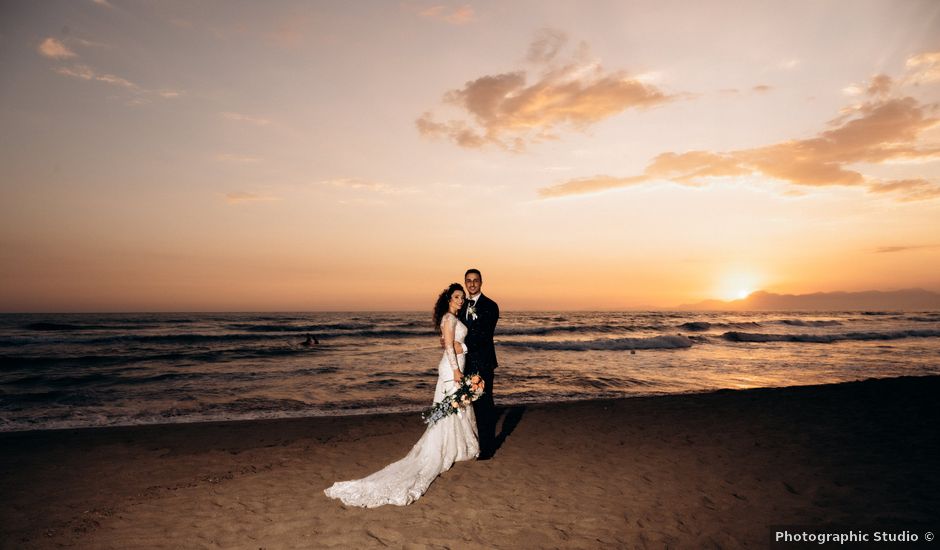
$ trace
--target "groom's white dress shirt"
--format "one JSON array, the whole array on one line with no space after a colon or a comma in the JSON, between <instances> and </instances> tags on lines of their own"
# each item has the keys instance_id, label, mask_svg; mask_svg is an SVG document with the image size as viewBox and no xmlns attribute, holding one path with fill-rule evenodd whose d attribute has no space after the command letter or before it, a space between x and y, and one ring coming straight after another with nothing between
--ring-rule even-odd
<instances>
[{"instance_id":1,"label":"groom's white dress shirt","mask_svg":"<svg viewBox=\"0 0 940 550\"><path fill-rule=\"evenodd\" d=\"M474 303L474 307L478 302L479 298L482 294L482 290L474 295L470 296L467 300L468 300L468 302L472 300ZM465 312L465 320L470 320L469 306Z\"/></svg>"}]
</instances>

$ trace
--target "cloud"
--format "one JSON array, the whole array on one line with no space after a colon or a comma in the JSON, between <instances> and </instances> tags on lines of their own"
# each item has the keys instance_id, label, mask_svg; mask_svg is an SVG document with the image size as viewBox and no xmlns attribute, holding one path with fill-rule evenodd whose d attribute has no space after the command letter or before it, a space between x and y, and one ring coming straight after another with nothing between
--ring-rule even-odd
<instances>
[{"instance_id":1,"label":"cloud","mask_svg":"<svg viewBox=\"0 0 940 550\"><path fill-rule=\"evenodd\" d=\"M772 86L764 84L758 84L751 87L749 91L755 94L762 94L767 93L773 90ZM718 90L718 93L724 95L737 96L749 90L742 91L736 88L723 88Z\"/></svg>"},{"instance_id":2,"label":"cloud","mask_svg":"<svg viewBox=\"0 0 940 550\"><path fill-rule=\"evenodd\" d=\"M256 194L244 192L231 192L226 194L226 201L230 204L236 204L256 202L276 201L281 199L277 197L267 196L261 196Z\"/></svg>"},{"instance_id":3,"label":"cloud","mask_svg":"<svg viewBox=\"0 0 940 550\"><path fill-rule=\"evenodd\" d=\"M108 0L92 0L94 4L105 7L112 8L113 6L114 5L110 4Z\"/></svg>"},{"instance_id":4,"label":"cloud","mask_svg":"<svg viewBox=\"0 0 940 550\"><path fill-rule=\"evenodd\" d=\"M940 245L913 245L909 246L889 246L881 247L875 250L875 253L891 253L908 251L913 250L940 248Z\"/></svg>"},{"instance_id":5,"label":"cloud","mask_svg":"<svg viewBox=\"0 0 940 550\"><path fill-rule=\"evenodd\" d=\"M863 88L853 84L845 87L842 91L844 95L851 96L856 96L860 95L864 92Z\"/></svg>"},{"instance_id":6,"label":"cloud","mask_svg":"<svg viewBox=\"0 0 940 550\"><path fill-rule=\"evenodd\" d=\"M564 47L568 39L567 34L562 31L555 29L542 29L536 33L536 37L530 45L526 56L526 60L531 63L540 64L546 64L552 62Z\"/></svg>"},{"instance_id":7,"label":"cloud","mask_svg":"<svg viewBox=\"0 0 940 550\"><path fill-rule=\"evenodd\" d=\"M55 69L56 72L63 75L90 81L99 81L114 85L132 89L140 89L137 85L121 77L115 75L98 73L89 66L81 64L78 64L71 67L59 67Z\"/></svg>"},{"instance_id":8,"label":"cloud","mask_svg":"<svg viewBox=\"0 0 940 550\"><path fill-rule=\"evenodd\" d=\"M591 193L603 191L611 189L621 188L645 182L648 178L642 175L638 176L620 178L604 175L596 175L596 176L572 179L562 184L538 190L540 195L545 198Z\"/></svg>"},{"instance_id":9,"label":"cloud","mask_svg":"<svg viewBox=\"0 0 940 550\"><path fill-rule=\"evenodd\" d=\"M455 25L463 25L475 21L475 13L473 9L470 5L465 5L451 9L443 5L436 5L427 8L419 9L416 14L424 18L442 21Z\"/></svg>"},{"instance_id":10,"label":"cloud","mask_svg":"<svg viewBox=\"0 0 940 550\"><path fill-rule=\"evenodd\" d=\"M159 97L165 99L174 99L180 97L184 92L171 89L149 90L141 87L127 79L113 74L98 72L90 66L83 64L74 64L70 66L61 66L53 68L56 73L73 78L88 81L96 81L123 88L135 94L133 98L127 101L127 105L136 106L150 103L152 97Z\"/></svg>"},{"instance_id":11,"label":"cloud","mask_svg":"<svg viewBox=\"0 0 940 550\"><path fill-rule=\"evenodd\" d=\"M270 120L265 118L251 116L233 112L223 112L219 114L224 118L239 122L244 122L260 126L266 126L272 123Z\"/></svg>"},{"instance_id":12,"label":"cloud","mask_svg":"<svg viewBox=\"0 0 940 550\"><path fill-rule=\"evenodd\" d=\"M927 52L912 56L906 60L906 67L909 71L905 81L915 84L922 84L940 81L940 50L933 52Z\"/></svg>"},{"instance_id":13,"label":"cloud","mask_svg":"<svg viewBox=\"0 0 940 550\"><path fill-rule=\"evenodd\" d=\"M66 59L76 57L78 55L71 50L61 42L55 38L49 37L41 42L38 48L38 52L43 56L54 59Z\"/></svg>"},{"instance_id":14,"label":"cloud","mask_svg":"<svg viewBox=\"0 0 940 550\"><path fill-rule=\"evenodd\" d=\"M940 158L940 145L918 146L919 136L940 122L933 114L937 109L937 104L922 104L912 97L893 96L894 84L886 75L876 75L865 89L868 100L846 110L829 124L830 128L809 138L789 140L761 147L721 152L702 151L666 152L655 157L641 174L628 177L617 177L606 175L573 179L538 190L541 197L557 197L602 191L657 180L667 180L684 185L700 185L710 178L758 176L807 187L839 185L848 186L866 186L871 193L889 194L901 200L923 200L940 196L940 185L925 179L886 181L873 180L858 172L855 165L863 163L881 163L891 161L924 161Z\"/></svg>"},{"instance_id":15,"label":"cloud","mask_svg":"<svg viewBox=\"0 0 940 550\"><path fill-rule=\"evenodd\" d=\"M337 188L359 190L389 195L411 194L417 191L412 188L404 188L390 185L386 183L352 178L338 178L334 179L319 181L318 185Z\"/></svg>"},{"instance_id":16,"label":"cloud","mask_svg":"<svg viewBox=\"0 0 940 550\"><path fill-rule=\"evenodd\" d=\"M99 42L93 41L81 38L73 37L69 39L69 42L77 43L84 47L95 48L101 48L110 49L114 47L110 44Z\"/></svg>"},{"instance_id":17,"label":"cloud","mask_svg":"<svg viewBox=\"0 0 940 550\"><path fill-rule=\"evenodd\" d=\"M582 41L566 59L561 59L568 37L561 31L545 30L539 32L527 51L527 60L542 68L531 84L529 72L522 70L482 76L468 82L460 89L451 90L444 95L443 102L461 112L461 117L438 122L432 110L425 112L415 122L418 132L426 137L448 139L463 147L474 148L492 145L511 151L522 151L529 144L558 138L557 131L561 129L586 130L589 126L627 110L652 107L676 99L658 88L622 71L607 72L597 61L591 60L587 45Z\"/></svg>"},{"instance_id":18,"label":"cloud","mask_svg":"<svg viewBox=\"0 0 940 550\"><path fill-rule=\"evenodd\" d=\"M916 179L896 180L884 182L874 182L869 187L869 191L875 193L897 193L900 201L912 201L929 199L940 197L940 186L925 179L921 178Z\"/></svg>"}]
</instances>

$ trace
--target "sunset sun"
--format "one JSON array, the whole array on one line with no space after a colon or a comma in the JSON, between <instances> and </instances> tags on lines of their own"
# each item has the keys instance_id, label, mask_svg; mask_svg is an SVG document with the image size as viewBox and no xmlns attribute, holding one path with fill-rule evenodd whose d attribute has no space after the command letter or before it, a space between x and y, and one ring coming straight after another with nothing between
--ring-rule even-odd
<instances>
[{"instance_id":1,"label":"sunset sun","mask_svg":"<svg viewBox=\"0 0 940 550\"><path fill-rule=\"evenodd\" d=\"M734 300L743 299L759 288L760 278L756 273L749 271L735 271L726 274L720 279L720 283L718 287L715 291L716 297L723 300Z\"/></svg>"}]
</instances>

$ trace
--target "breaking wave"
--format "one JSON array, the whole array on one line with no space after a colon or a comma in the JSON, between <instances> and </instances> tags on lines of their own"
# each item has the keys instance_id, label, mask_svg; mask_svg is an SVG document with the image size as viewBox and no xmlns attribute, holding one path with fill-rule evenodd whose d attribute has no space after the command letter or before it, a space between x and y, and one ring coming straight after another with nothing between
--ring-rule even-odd
<instances>
[{"instance_id":1,"label":"breaking wave","mask_svg":"<svg viewBox=\"0 0 940 550\"><path fill-rule=\"evenodd\" d=\"M498 341L499 346L520 347L538 350L575 351L584 351L593 350L608 351L646 349L669 349L690 348L694 342L687 337L679 335L664 335L646 338L625 338L603 339L580 341Z\"/></svg>"},{"instance_id":2,"label":"breaking wave","mask_svg":"<svg viewBox=\"0 0 940 550\"><path fill-rule=\"evenodd\" d=\"M899 330L886 332L859 332L828 334L771 334L738 332L734 331L725 333L721 336L728 341L737 342L794 342L817 343L828 343L840 341L855 341L894 340L908 338L940 337L940 330Z\"/></svg>"}]
</instances>

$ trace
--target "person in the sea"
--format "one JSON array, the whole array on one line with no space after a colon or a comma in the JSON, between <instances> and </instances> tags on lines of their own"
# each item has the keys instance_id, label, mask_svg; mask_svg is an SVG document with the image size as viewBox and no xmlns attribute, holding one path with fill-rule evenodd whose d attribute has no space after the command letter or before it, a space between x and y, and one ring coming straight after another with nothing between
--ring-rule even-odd
<instances>
[{"instance_id":1,"label":"person in the sea","mask_svg":"<svg viewBox=\"0 0 940 550\"><path fill-rule=\"evenodd\" d=\"M315 345L319 345L319 341L316 337L309 334L306 335L306 340L299 345L301 345L306 347L310 347Z\"/></svg>"}]
</instances>

